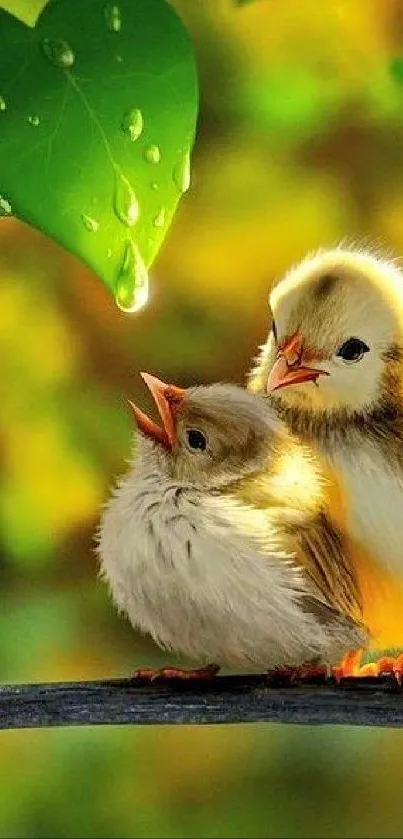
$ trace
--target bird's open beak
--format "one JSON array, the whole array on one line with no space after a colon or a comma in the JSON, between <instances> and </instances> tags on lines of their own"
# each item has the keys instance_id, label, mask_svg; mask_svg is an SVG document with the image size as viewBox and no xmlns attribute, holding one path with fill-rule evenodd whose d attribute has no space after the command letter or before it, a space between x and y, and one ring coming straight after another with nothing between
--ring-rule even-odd
<instances>
[{"instance_id":1,"label":"bird's open beak","mask_svg":"<svg viewBox=\"0 0 403 839\"><path fill-rule=\"evenodd\" d=\"M141 375L152 395L157 407L162 423L161 427L130 401L129 402L134 413L136 423L139 429L147 436L158 443L169 449L174 447L176 440L176 408L181 401L185 393L184 390L173 385L169 385L161 381L157 378L147 373L142 372Z\"/></svg>"},{"instance_id":2,"label":"bird's open beak","mask_svg":"<svg viewBox=\"0 0 403 839\"><path fill-rule=\"evenodd\" d=\"M316 382L319 376L324 375L328 375L327 371L307 366L302 365L303 342L298 333L295 333L279 348L276 360L269 374L266 389L268 394L281 388L311 381Z\"/></svg>"}]
</instances>

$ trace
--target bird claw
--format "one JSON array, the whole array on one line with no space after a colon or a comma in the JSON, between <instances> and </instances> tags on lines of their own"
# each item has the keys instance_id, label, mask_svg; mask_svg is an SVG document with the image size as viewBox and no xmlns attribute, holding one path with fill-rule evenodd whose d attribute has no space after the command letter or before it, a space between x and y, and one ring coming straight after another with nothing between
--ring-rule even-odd
<instances>
[{"instance_id":1,"label":"bird claw","mask_svg":"<svg viewBox=\"0 0 403 839\"><path fill-rule=\"evenodd\" d=\"M284 666L277 666L267 672L267 676L270 682L284 682L290 684L295 684L296 682L311 681L325 681L328 675L328 668L324 665L320 665L314 662L309 662L298 667Z\"/></svg>"},{"instance_id":2,"label":"bird claw","mask_svg":"<svg viewBox=\"0 0 403 839\"><path fill-rule=\"evenodd\" d=\"M152 682L159 680L171 680L175 679L186 680L208 680L214 678L219 671L220 666L213 664L201 668L195 669L191 669L172 667L167 666L159 669L145 668L137 669L132 675L132 679L136 680L140 679Z\"/></svg>"},{"instance_id":3,"label":"bird claw","mask_svg":"<svg viewBox=\"0 0 403 839\"><path fill-rule=\"evenodd\" d=\"M403 684L403 653L396 656L381 656L378 660L361 665L363 655L363 651L348 653L339 666L332 667L332 674L337 682L344 678L353 677L357 678L368 677L378 677L388 675L393 677L399 686Z\"/></svg>"}]
</instances>

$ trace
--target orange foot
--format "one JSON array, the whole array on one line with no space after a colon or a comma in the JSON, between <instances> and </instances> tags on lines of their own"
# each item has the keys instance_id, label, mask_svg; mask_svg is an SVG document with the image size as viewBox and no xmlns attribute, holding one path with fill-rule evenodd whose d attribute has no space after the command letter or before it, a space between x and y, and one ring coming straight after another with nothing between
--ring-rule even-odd
<instances>
[{"instance_id":1,"label":"orange foot","mask_svg":"<svg viewBox=\"0 0 403 839\"><path fill-rule=\"evenodd\" d=\"M382 656L376 661L361 665L363 655L363 651L355 651L357 652L348 653L341 663L341 664L332 668L332 673L337 682L346 677L364 677L368 676L377 677L383 675L393 675L399 685L403 683L403 653L396 657Z\"/></svg>"},{"instance_id":2,"label":"orange foot","mask_svg":"<svg viewBox=\"0 0 403 839\"><path fill-rule=\"evenodd\" d=\"M276 667L272 670L268 671L267 675L270 681L275 682L285 682L291 684L302 681L325 681L327 677L328 673L326 666L317 664L314 662L309 662L300 666L296 667L280 666Z\"/></svg>"},{"instance_id":3,"label":"orange foot","mask_svg":"<svg viewBox=\"0 0 403 839\"><path fill-rule=\"evenodd\" d=\"M220 666L213 664L197 669L190 669L171 667L165 667L158 669L146 668L142 668L135 671L132 676L133 679L146 679L152 682L160 679L165 680L179 679L184 680L206 680L214 678L219 671Z\"/></svg>"}]
</instances>

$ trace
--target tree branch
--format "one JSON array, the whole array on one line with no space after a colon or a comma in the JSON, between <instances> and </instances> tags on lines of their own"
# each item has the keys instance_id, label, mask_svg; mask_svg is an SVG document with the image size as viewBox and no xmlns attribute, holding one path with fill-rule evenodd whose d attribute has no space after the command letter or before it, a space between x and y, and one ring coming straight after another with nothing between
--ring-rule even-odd
<instances>
[{"instance_id":1,"label":"tree branch","mask_svg":"<svg viewBox=\"0 0 403 839\"><path fill-rule=\"evenodd\" d=\"M174 682L146 684L125 680L73 683L57 683L0 687L0 729L77 725L136 724L194 724L275 722L301 724L349 725L391 727L403 727L403 693L394 680L389 677L346 679L336 686L332 681L322 684L309 683L296 686L269 686L264 676L221 676L210 682Z\"/></svg>"}]
</instances>

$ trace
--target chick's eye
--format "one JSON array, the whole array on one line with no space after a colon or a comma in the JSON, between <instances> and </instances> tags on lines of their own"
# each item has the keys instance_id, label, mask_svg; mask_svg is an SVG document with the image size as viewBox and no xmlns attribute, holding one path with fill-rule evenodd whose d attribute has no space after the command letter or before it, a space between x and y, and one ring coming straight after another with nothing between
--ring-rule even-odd
<instances>
[{"instance_id":1,"label":"chick's eye","mask_svg":"<svg viewBox=\"0 0 403 839\"><path fill-rule=\"evenodd\" d=\"M197 451L205 451L207 444L206 435L205 437L204 433L197 429L186 429L186 435L187 443L190 449Z\"/></svg>"},{"instance_id":2,"label":"chick's eye","mask_svg":"<svg viewBox=\"0 0 403 839\"><path fill-rule=\"evenodd\" d=\"M271 319L271 325L270 330L273 335L275 343L277 343L277 330L275 321L272 309L270 304L270 300L268 303L269 319Z\"/></svg>"},{"instance_id":3,"label":"chick's eye","mask_svg":"<svg viewBox=\"0 0 403 839\"><path fill-rule=\"evenodd\" d=\"M361 340L357 338L351 338L344 342L337 352L337 356L341 357L346 363L354 363L360 361L363 357L365 353L369 352L369 347Z\"/></svg>"}]
</instances>

